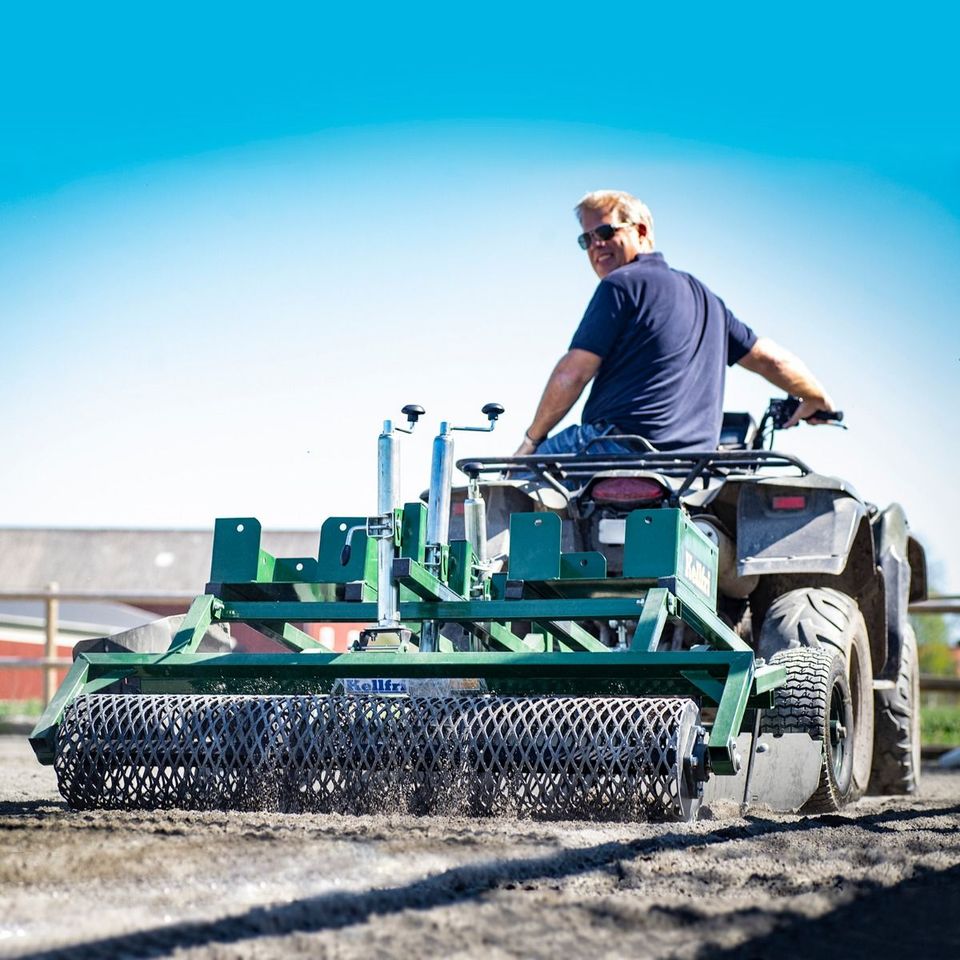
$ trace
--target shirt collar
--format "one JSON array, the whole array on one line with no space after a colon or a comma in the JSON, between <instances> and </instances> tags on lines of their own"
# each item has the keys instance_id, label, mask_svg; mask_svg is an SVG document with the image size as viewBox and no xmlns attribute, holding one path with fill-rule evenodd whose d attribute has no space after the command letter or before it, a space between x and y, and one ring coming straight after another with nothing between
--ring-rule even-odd
<instances>
[{"instance_id":1,"label":"shirt collar","mask_svg":"<svg viewBox=\"0 0 960 960\"><path fill-rule=\"evenodd\" d=\"M639 253L632 262L654 265L666 265L665 260L662 253L658 251L654 251L649 253Z\"/></svg>"}]
</instances>

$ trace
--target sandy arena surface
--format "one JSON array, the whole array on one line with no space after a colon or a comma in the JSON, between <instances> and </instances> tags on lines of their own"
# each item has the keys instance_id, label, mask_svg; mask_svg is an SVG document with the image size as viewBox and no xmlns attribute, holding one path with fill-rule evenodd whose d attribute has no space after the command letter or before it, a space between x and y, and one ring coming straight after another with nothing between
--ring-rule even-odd
<instances>
[{"instance_id":1,"label":"sandy arena surface","mask_svg":"<svg viewBox=\"0 0 960 960\"><path fill-rule=\"evenodd\" d=\"M784 958L921 956L926 960L960 957L960 773L928 771L917 798L867 799L839 815L801 818L755 810L741 818L732 804L718 805L695 825L554 823L375 816L71 812L60 802L52 770L37 765L24 737L0 736L0 957L37 958L277 958L566 957Z\"/></svg>"}]
</instances>

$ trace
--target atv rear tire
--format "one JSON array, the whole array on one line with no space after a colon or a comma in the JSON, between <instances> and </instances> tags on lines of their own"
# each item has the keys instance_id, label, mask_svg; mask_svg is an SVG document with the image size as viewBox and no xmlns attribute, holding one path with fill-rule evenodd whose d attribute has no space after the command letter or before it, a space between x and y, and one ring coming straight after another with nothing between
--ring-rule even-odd
<instances>
[{"instance_id":1,"label":"atv rear tire","mask_svg":"<svg viewBox=\"0 0 960 960\"><path fill-rule=\"evenodd\" d=\"M872 661L868 635L863 617L855 600L839 591L828 588L805 588L784 593L772 603L764 619L757 647L757 654L769 662L777 652L805 647L839 651L846 665L846 671L853 712L853 724L850 739L853 767L853 784L845 802L856 799L866 792L870 780L874 749L874 706Z\"/></svg>"},{"instance_id":2,"label":"atv rear tire","mask_svg":"<svg viewBox=\"0 0 960 960\"><path fill-rule=\"evenodd\" d=\"M857 796L853 777L854 757L854 710L843 656L827 646L820 648L800 648L781 651L772 656L771 663L786 667L787 684L775 690L775 706L761 715L761 732L776 736L788 733L804 733L823 744L820 779L816 790L800 809L800 813L821 813L838 811Z\"/></svg>"},{"instance_id":3,"label":"atv rear tire","mask_svg":"<svg viewBox=\"0 0 960 960\"><path fill-rule=\"evenodd\" d=\"M869 789L872 794L911 794L917 791L920 779L920 708L918 651L916 638L912 627L908 625L904 633L898 675L892 688L875 690L875 723L876 727L872 774Z\"/></svg>"}]
</instances>

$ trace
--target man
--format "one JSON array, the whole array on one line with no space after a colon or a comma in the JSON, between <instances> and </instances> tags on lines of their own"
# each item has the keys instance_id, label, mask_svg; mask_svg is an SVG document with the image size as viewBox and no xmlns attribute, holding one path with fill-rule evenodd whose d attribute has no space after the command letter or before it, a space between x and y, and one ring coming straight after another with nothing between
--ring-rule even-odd
<instances>
[{"instance_id":1,"label":"man","mask_svg":"<svg viewBox=\"0 0 960 960\"><path fill-rule=\"evenodd\" d=\"M643 436L659 450L716 449L721 429L725 367L737 363L803 401L787 426L806 420L817 424L816 412L836 409L820 383L797 357L768 338L760 338L729 311L724 303L694 277L671 268L654 248L653 218L645 204L622 191L598 191L587 194L575 208L583 233L577 238L601 281L566 354L560 359L549 379L532 422L515 454L584 452L610 453L628 449L602 437L611 433ZM583 422L548 438L549 431L567 414L591 379L594 383L583 412Z\"/></svg>"}]
</instances>

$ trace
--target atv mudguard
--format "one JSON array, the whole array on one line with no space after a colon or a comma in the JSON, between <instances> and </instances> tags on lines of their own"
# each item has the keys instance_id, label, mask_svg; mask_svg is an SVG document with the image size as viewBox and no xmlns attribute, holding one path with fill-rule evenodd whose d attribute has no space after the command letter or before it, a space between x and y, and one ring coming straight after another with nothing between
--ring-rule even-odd
<instances>
[{"instance_id":1,"label":"atv mudguard","mask_svg":"<svg viewBox=\"0 0 960 960\"><path fill-rule=\"evenodd\" d=\"M884 670L875 679L896 680L899 672L902 640L908 624L908 602L926 598L926 567L924 550L909 534L904 511L899 504L893 503L874 518L874 537L885 586L885 600L888 644L888 653Z\"/></svg>"},{"instance_id":2,"label":"atv mudguard","mask_svg":"<svg viewBox=\"0 0 960 960\"><path fill-rule=\"evenodd\" d=\"M737 572L740 576L803 573L818 573L838 576L843 572L861 522L868 513L867 507L848 483L838 478L808 473L802 477L732 478L726 483L738 485L736 534L737 538ZM803 506L795 509L773 509L774 497L803 497Z\"/></svg>"},{"instance_id":3,"label":"atv mudguard","mask_svg":"<svg viewBox=\"0 0 960 960\"><path fill-rule=\"evenodd\" d=\"M850 484L836 477L809 473L801 477L730 478L724 486L737 484L737 572L741 575L761 575L774 595L801 586L823 586L838 589L856 599L866 621L875 676L885 676L891 659L887 634L886 585L880 572L871 517L877 512L862 501ZM796 509L773 509L774 496L803 497L803 507Z\"/></svg>"}]
</instances>

